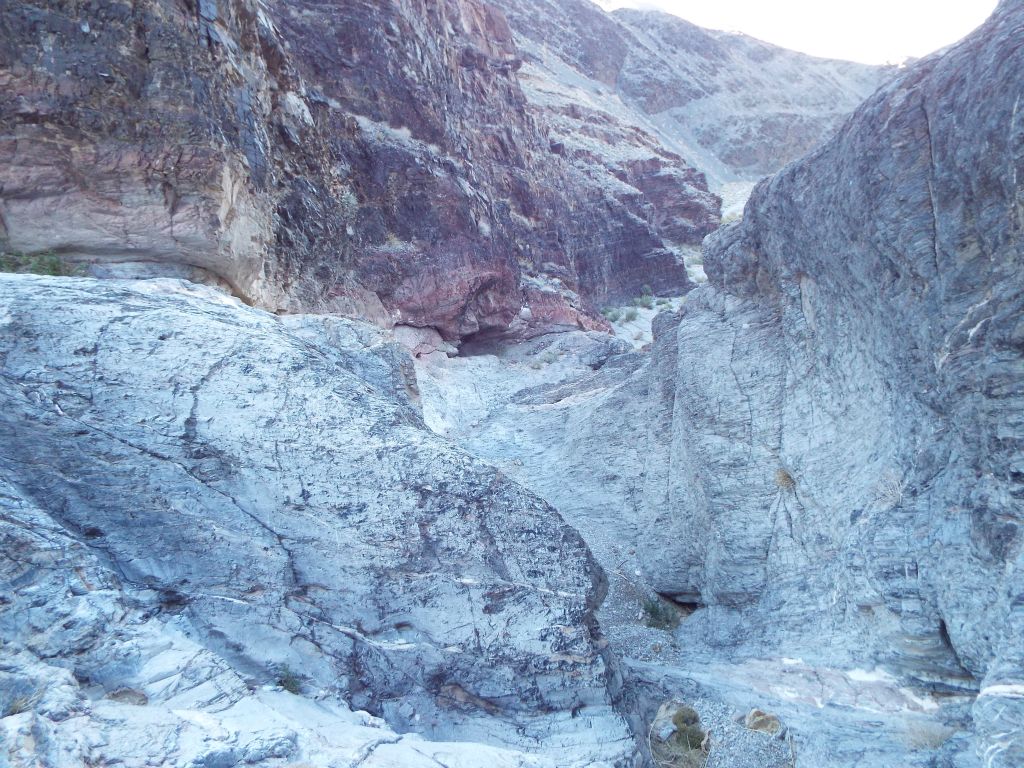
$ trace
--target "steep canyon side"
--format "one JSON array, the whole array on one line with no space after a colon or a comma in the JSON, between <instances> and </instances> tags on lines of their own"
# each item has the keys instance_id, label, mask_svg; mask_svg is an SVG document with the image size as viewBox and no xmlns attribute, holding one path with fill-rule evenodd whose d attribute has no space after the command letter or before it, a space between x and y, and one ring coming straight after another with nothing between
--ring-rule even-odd
<instances>
[{"instance_id":1,"label":"steep canyon side","mask_svg":"<svg viewBox=\"0 0 1024 768\"><path fill-rule=\"evenodd\" d=\"M1024 124L1020 110L1024 77L1024 3L1006 0L987 24L947 53L921 61L862 105L830 143L757 186L741 223L723 229L704 244L709 284L691 293L668 343L658 348L674 379L655 404L657 432L671 442L668 454L647 468L645 503L649 529L641 550L648 579L661 592L707 608L694 617L713 644L781 648L897 670L937 689L978 691L974 712L988 766L1020 765L1024 751L1024 667L1021 650L1024 577L1021 540L1024 452L1022 369L1024 365Z\"/></svg>"},{"instance_id":2,"label":"steep canyon side","mask_svg":"<svg viewBox=\"0 0 1024 768\"><path fill-rule=\"evenodd\" d=\"M646 10L620 10L608 14L588 0L494 0L506 13L525 61L520 75L528 100L543 112L555 115L552 125L556 139L580 167L629 168L629 163L615 153L617 144L642 145L636 138L611 145L601 139L603 132L651 136L669 153L679 154L717 184L756 179L773 172L823 143L863 100L894 74L894 69L818 58L790 51L743 35L704 29L670 14Z\"/></svg>"},{"instance_id":3,"label":"steep canyon side","mask_svg":"<svg viewBox=\"0 0 1024 768\"><path fill-rule=\"evenodd\" d=\"M820 60L646 11L605 12L581 0L30 0L0 6L0 255L56 253L92 276L0 275L0 739L13 765L78 768L82 764L554 768L639 768L647 761L655 711L672 698L694 705L711 734L709 767L1016 768L1024 763L1024 263L1024 0L1003 0L991 21L955 47L900 71ZM778 171L757 186L741 222L718 230L722 201L708 189ZM596 309L643 293L653 295L613 337ZM764 705L784 721L777 739L744 727L742 714ZM708 284L689 282L702 239Z\"/></svg>"},{"instance_id":4,"label":"steep canyon side","mask_svg":"<svg viewBox=\"0 0 1024 768\"><path fill-rule=\"evenodd\" d=\"M673 293L689 289L686 271L668 241L696 244L718 224L719 204L702 177L678 156L640 151L657 166L638 170L613 188L567 161L550 137L545 115L529 111L516 74L523 62L501 11L477 0L358 2L259 2L255 0L112 0L68 3L37 0L0 9L0 235L6 249L29 252L55 251L103 276L175 275L221 284L251 303L276 311L341 311L388 325L432 327L449 341L480 333L531 334L534 329L600 327L593 304L639 294L642 284ZM660 174L687 182L677 187L645 179Z\"/></svg>"}]
</instances>

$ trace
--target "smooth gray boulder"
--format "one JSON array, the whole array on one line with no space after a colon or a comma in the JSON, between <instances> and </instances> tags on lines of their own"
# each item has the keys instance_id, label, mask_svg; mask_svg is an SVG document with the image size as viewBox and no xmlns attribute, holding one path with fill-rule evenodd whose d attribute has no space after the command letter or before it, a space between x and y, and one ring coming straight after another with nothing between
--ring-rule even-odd
<instances>
[{"instance_id":1,"label":"smooth gray boulder","mask_svg":"<svg viewBox=\"0 0 1024 768\"><path fill-rule=\"evenodd\" d=\"M283 681L312 699L339 700L382 717L397 731L523 750L563 764L611 764L633 752L629 732L612 707L617 681L606 661L593 611L604 592L604 579L582 541L546 503L424 428L416 403L413 379L401 374L402 352L375 329L333 317L276 317L204 288L173 280L127 282L3 275L0 283L0 475L90 561L102 563L114 615L131 603L171 624L226 668L232 686ZM96 674L75 656L73 647L54 647L38 656L110 694L132 682L146 656L101 624L92 631L118 660ZM9 603L3 607L4 641L31 648L44 628L22 621ZM5 568L18 570L15 551L0 552ZM19 577L4 583L5 595L18 588ZM143 594L129 601L118 589ZM5 500L3 524L11 524Z\"/></svg>"},{"instance_id":2,"label":"smooth gray boulder","mask_svg":"<svg viewBox=\"0 0 1024 768\"><path fill-rule=\"evenodd\" d=\"M1024 123L1020 104L1024 87L1024 2L1004 0L990 21L952 49L919 62L861 106L831 142L757 186L741 224L726 227L704 243L708 284L690 294L672 343L662 348L676 381L657 406L670 454L649 464L645 497L648 533L641 549L647 578L661 592L708 607L693 618L692 631L718 648L789 648L813 658L883 667L942 692L978 695L974 710L986 767L1024 765L1022 502L1024 496Z\"/></svg>"}]
</instances>

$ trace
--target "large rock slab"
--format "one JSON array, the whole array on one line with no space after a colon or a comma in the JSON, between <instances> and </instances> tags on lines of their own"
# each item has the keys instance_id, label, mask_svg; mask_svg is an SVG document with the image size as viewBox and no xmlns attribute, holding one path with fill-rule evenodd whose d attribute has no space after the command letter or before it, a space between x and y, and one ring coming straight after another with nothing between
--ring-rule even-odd
<instances>
[{"instance_id":1,"label":"large rock slab","mask_svg":"<svg viewBox=\"0 0 1024 768\"><path fill-rule=\"evenodd\" d=\"M603 577L580 538L544 502L428 431L421 422L412 379L402 373L403 351L367 326L331 317L277 317L179 281L117 282L7 275L0 278L0 393L0 471L36 509L110 572L91 581L149 594L146 610L184 623L190 640L223 660L235 676L259 682L274 681L287 668L309 696L338 699L385 718L393 728L437 739L476 741L552 755L564 764L614 762L632 751L630 735L611 705L617 679L605 659L593 611L604 592ZM38 628L14 621L9 639L27 647L37 641ZM138 670L128 648L123 670L113 670L107 688ZM77 661L55 647L48 662L78 673Z\"/></svg>"},{"instance_id":2,"label":"large rock slab","mask_svg":"<svg viewBox=\"0 0 1024 768\"><path fill-rule=\"evenodd\" d=\"M470 742L430 742L417 735L396 733L380 719L351 709L339 698L302 695L281 688L282 672L263 683L204 645L185 612L162 610L158 592L131 587L103 558L7 482L0 480L0 598L0 634L5 652L0 667L0 754L4 766L62 768L110 764L134 766L303 765L322 767L345 765L473 768L483 762L505 768L563 765L562 761Z\"/></svg>"}]
</instances>

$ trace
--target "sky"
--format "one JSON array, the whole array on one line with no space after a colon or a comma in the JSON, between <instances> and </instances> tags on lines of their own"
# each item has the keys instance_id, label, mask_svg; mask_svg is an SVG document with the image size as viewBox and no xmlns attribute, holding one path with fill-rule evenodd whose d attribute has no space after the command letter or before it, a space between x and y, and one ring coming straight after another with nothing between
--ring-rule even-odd
<instances>
[{"instance_id":1,"label":"sky","mask_svg":"<svg viewBox=\"0 0 1024 768\"><path fill-rule=\"evenodd\" d=\"M774 44L814 55L876 64L901 62L910 57L920 57L959 40L984 21L997 5L996 0L814 0L595 0L606 9L623 7L655 8L675 14L704 27L742 32Z\"/></svg>"}]
</instances>

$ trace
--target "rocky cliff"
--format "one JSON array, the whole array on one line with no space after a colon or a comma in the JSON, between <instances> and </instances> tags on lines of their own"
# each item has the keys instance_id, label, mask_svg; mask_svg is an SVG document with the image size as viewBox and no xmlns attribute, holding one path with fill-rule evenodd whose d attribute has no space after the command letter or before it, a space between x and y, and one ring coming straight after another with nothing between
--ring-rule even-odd
<instances>
[{"instance_id":1,"label":"rocky cliff","mask_svg":"<svg viewBox=\"0 0 1024 768\"><path fill-rule=\"evenodd\" d=\"M178 275L221 284L251 303L277 311L341 311L379 322L436 328L449 341L480 333L530 334L534 328L602 326L593 303L638 295L645 283L660 291L683 293L690 285L673 243L695 244L718 224L719 204L700 175L676 155L643 150L613 187L567 160L543 113L528 110L517 73L523 61L502 13L479 0L301 3L240 0L57 3L43 1L5 5L0 12L0 84L0 233L9 251L55 252L90 265L94 275Z\"/></svg>"},{"instance_id":2,"label":"rocky cliff","mask_svg":"<svg viewBox=\"0 0 1024 768\"><path fill-rule=\"evenodd\" d=\"M555 328L604 328L594 307L639 295L643 287L680 295L690 287L684 260L718 224L721 203L708 189L704 170L721 180L770 171L817 142L881 80L877 69L813 60L748 40L705 32L672 17L612 16L583 0L555 3L537 0L354 3L230 0L63 3L40 0L0 8L0 238L6 250L35 253L53 250L103 276L177 276L218 284L253 304L277 311L329 311L369 318L383 326L408 325L433 329L450 342L476 334L526 336Z\"/></svg>"},{"instance_id":3,"label":"rocky cliff","mask_svg":"<svg viewBox=\"0 0 1024 768\"><path fill-rule=\"evenodd\" d=\"M892 69L816 58L777 47L746 36L704 29L671 14L626 9L607 14L589 0L494 0L506 12L526 61L520 75L529 100L547 109L554 100L561 119L554 124L559 141L571 148L583 166L608 153L613 157L603 163L614 170L616 158L593 139L596 132L614 127L654 136L665 151L680 154L718 185L770 174L824 142L865 97L892 75Z\"/></svg>"},{"instance_id":4,"label":"rocky cliff","mask_svg":"<svg viewBox=\"0 0 1024 768\"><path fill-rule=\"evenodd\" d=\"M1004 0L992 20L957 47L911 66L861 106L830 141L758 185L743 220L704 241L708 282L672 303L652 298L611 337L592 305L652 289L688 291L684 259L718 214L712 195L667 118L694 103L731 141L696 153L733 179L825 135L827 119L794 124L771 159L730 132L726 113L771 85L722 73L801 71L815 94L796 113L825 115L830 91L885 73L812 61L723 36L641 14L609 15L576 0L317 2L98 0L0 6L0 195L3 266L49 249L107 279L0 274L0 743L12 765L350 766L647 768L659 748L711 768L1013 768L1024 762L1024 564L1021 560L1024 146L1019 104L1024 72L1024 1ZM762 117L790 97L762 93Z\"/></svg>"},{"instance_id":5,"label":"rocky cliff","mask_svg":"<svg viewBox=\"0 0 1024 768\"><path fill-rule=\"evenodd\" d=\"M1021 379L1023 351L1024 124L1018 116L1024 71L1024 4L1007 0L985 26L947 53L920 62L868 100L830 143L756 187L742 223L723 229L705 244L708 285L691 294L661 354L668 355L673 385L663 388L659 409L671 452L646 478L649 533L643 553L646 575L661 592L705 608L696 618L712 644L790 647L793 657L827 656L894 670L943 691L978 691L974 712L988 766L1018 766L1024 758L1024 710L1021 706L1022 497Z\"/></svg>"}]
</instances>

